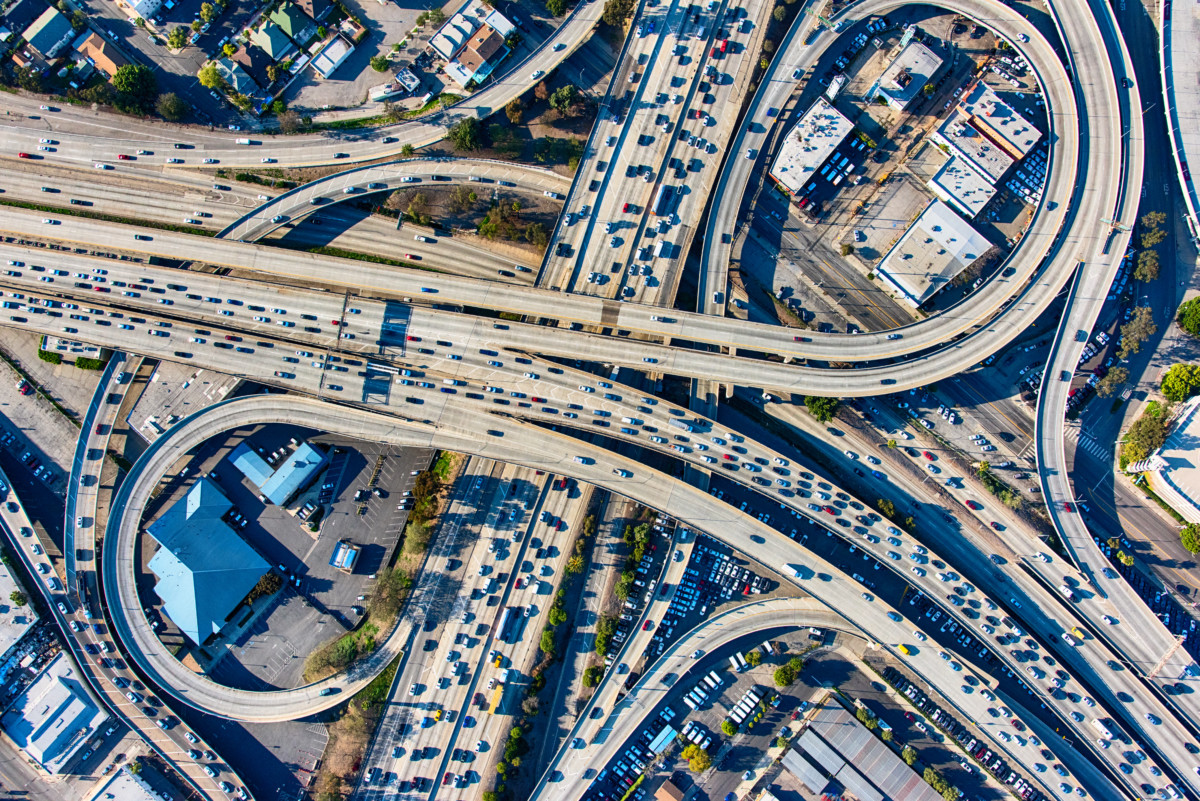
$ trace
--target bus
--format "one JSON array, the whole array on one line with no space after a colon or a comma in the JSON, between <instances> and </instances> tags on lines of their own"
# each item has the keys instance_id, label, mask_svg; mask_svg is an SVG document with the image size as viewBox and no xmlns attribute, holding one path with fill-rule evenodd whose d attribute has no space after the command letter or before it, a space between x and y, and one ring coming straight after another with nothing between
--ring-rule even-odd
<instances>
[{"instance_id":1,"label":"bus","mask_svg":"<svg viewBox=\"0 0 1200 801\"><path fill-rule=\"evenodd\" d=\"M663 184L659 186L652 207L652 213L656 216L666 216L669 212L675 189L671 186Z\"/></svg>"},{"instance_id":2,"label":"bus","mask_svg":"<svg viewBox=\"0 0 1200 801\"><path fill-rule=\"evenodd\" d=\"M513 636L519 614L515 607L509 607L506 608L502 614L497 628L496 639L502 642L511 643L511 637Z\"/></svg>"}]
</instances>

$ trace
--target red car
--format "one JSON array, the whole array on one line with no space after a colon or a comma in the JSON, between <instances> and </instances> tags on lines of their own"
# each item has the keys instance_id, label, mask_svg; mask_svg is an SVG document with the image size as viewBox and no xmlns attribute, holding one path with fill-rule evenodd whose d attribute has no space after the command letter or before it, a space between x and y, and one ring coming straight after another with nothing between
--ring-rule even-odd
<instances>
[{"instance_id":1,"label":"red car","mask_svg":"<svg viewBox=\"0 0 1200 801\"><path fill-rule=\"evenodd\" d=\"M117 157L120 160L131 160L131 156L130 156L126 154L118 154Z\"/></svg>"},{"instance_id":2,"label":"red car","mask_svg":"<svg viewBox=\"0 0 1200 801\"><path fill-rule=\"evenodd\" d=\"M35 158L32 154L25 152L18 152L18 158L29 159Z\"/></svg>"},{"instance_id":3,"label":"red car","mask_svg":"<svg viewBox=\"0 0 1200 801\"><path fill-rule=\"evenodd\" d=\"M451 772L445 772L442 783L444 785L449 784L452 779L453 775Z\"/></svg>"},{"instance_id":4,"label":"red car","mask_svg":"<svg viewBox=\"0 0 1200 801\"><path fill-rule=\"evenodd\" d=\"M421 341L421 338L416 336L409 335L405 337L409 341L415 341L417 342Z\"/></svg>"},{"instance_id":5,"label":"red car","mask_svg":"<svg viewBox=\"0 0 1200 801\"><path fill-rule=\"evenodd\" d=\"M653 628L653 622L647 619L643 625L642 630L647 631Z\"/></svg>"},{"instance_id":6,"label":"red car","mask_svg":"<svg viewBox=\"0 0 1200 801\"><path fill-rule=\"evenodd\" d=\"M935 456L931 452L927 451L923 451L923 455L926 459L931 461L935 460Z\"/></svg>"},{"instance_id":7,"label":"red car","mask_svg":"<svg viewBox=\"0 0 1200 801\"><path fill-rule=\"evenodd\" d=\"M990 526L996 530L1001 530L1001 525L996 521L991 521Z\"/></svg>"},{"instance_id":8,"label":"red car","mask_svg":"<svg viewBox=\"0 0 1200 801\"><path fill-rule=\"evenodd\" d=\"M1014 718L1009 720L1013 727L1019 731L1024 731L1024 724L1020 721Z\"/></svg>"},{"instance_id":9,"label":"red car","mask_svg":"<svg viewBox=\"0 0 1200 801\"><path fill-rule=\"evenodd\" d=\"M631 208L631 204L627 202L623 204L622 212L625 213L629 213Z\"/></svg>"},{"instance_id":10,"label":"red car","mask_svg":"<svg viewBox=\"0 0 1200 801\"><path fill-rule=\"evenodd\" d=\"M733 455L729 454L724 454L723 457L726 460L732 461L736 461L737 457Z\"/></svg>"},{"instance_id":11,"label":"red car","mask_svg":"<svg viewBox=\"0 0 1200 801\"><path fill-rule=\"evenodd\" d=\"M1064 502L1063 507L1066 512L1071 513L1074 511L1072 504L1068 502Z\"/></svg>"},{"instance_id":12,"label":"red car","mask_svg":"<svg viewBox=\"0 0 1200 801\"><path fill-rule=\"evenodd\" d=\"M566 489L567 485L567 478L563 477L557 480L555 484L555 490L562 490Z\"/></svg>"},{"instance_id":13,"label":"red car","mask_svg":"<svg viewBox=\"0 0 1200 801\"><path fill-rule=\"evenodd\" d=\"M825 506L824 511L829 514L835 516L837 515L837 511L833 507L829 506Z\"/></svg>"},{"instance_id":14,"label":"red car","mask_svg":"<svg viewBox=\"0 0 1200 801\"><path fill-rule=\"evenodd\" d=\"M404 254L404 258L410 260L420 260L421 258L419 255L407 253Z\"/></svg>"},{"instance_id":15,"label":"red car","mask_svg":"<svg viewBox=\"0 0 1200 801\"><path fill-rule=\"evenodd\" d=\"M978 503L972 500L966 500L965 503L967 507L973 510L978 510L982 508Z\"/></svg>"}]
</instances>

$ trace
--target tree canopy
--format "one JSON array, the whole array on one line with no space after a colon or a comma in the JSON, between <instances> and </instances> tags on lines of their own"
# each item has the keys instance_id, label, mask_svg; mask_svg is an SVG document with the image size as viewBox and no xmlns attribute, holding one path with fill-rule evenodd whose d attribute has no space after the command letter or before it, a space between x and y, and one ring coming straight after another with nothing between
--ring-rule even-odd
<instances>
[{"instance_id":1,"label":"tree canopy","mask_svg":"<svg viewBox=\"0 0 1200 801\"><path fill-rule=\"evenodd\" d=\"M1182 329L1194 336L1200 336L1200 297L1196 297L1181 304L1177 312L1176 319Z\"/></svg>"},{"instance_id":2,"label":"tree canopy","mask_svg":"<svg viewBox=\"0 0 1200 801\"><path fill-rule=\"evenodd\" d=\"M1168 400L1174 402L1180 402L1188 399L1200 389L1200 365L1179 363L1170 367L1162 378L1161 389L1163 396Z\"/></svg>"},{"instance_id":3,"label":"tree canopy","mask_svg":"<svg viewBox=\"0 0 1200 801\"><path fill-rule=\"evenodd\" d=\"M805 396L804 401L806 407L813 417L820 422L828 422L832 420L838 409L839 405L839 400L835 398L816 396Z\"/></svg>"},{"instance_id":4,"label":"tree canopy","mask_svg":"<svg viewBox=\"0 0 1200 801\"><path fill-rule=\"evenodd\" d=\"M145 66L133 64L127 64L118 68L113 77L111 82L114 88L118 93L120 101L136 110L144 112L152 108L157 98L157 79L153 72Z\"/></svg>"},{"instance_id":5,"label":"tree canopy","mask_svg":"<svg viewBox=\"0 0 1200 801\"><path fill-rule=\"evenodd\" d=\"M473 151L482 148L481 127L479 120L473 117L467 117L460 120L451 127L448 136L455 149L462 151Z\"/></svg>"}]
</instances>

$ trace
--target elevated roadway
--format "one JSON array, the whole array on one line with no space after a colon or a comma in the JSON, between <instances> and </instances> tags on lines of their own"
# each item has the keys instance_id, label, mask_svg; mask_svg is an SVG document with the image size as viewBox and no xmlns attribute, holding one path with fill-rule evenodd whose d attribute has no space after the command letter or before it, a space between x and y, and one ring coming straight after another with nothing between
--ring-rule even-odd
<instances>
[{"instance_id":1,"label":"elevated roadway","mask_svg":"<svg viewBox=\"0 0 1200 801\"><path fill-rule=\"evenodd\" d=\"M191 262L201 247L205 264L249 271L246 275L398 299L406 303L432 303L475 307L651 335L789 357L849 362L873 360L883 365L849 370L785 364L742 356L724 356L639 342L638 348L658 347L660 363L689 375L685 368L703 359L729 362L709 378L814 395L867 396L925 384L961 371L1018 334L1054 295L1058 286L1047 275L1024 290L1007 313L967 337L956 339L960 321L955 316L939 315L920 324L921 337L906 335L900 340L888 340L884 334L796 336L790 329L686 312L663 313L660 308L461 277L222 240L202 239L170 231L139 232L147 229L69 217L54 218L49 226L36 214L13 209L0 227L19 241L53 239L104 251L128 251ZM554 343L574 333L558 328L544 338L543 352L552 352ZM953 344L913 356L925 343L935 347L940 336ZM605 335L619 354L631 340Z\"/></svg>"},{"instance_id":2,"label":"elevated roadway","mask_svg":"<svg viewBox=\"0 0 1200 801\"><path fill-rule=\"evenodd\" d=\"M611 710L592 701L581 713L567 743L577 737L586 743L582 748L564 747L558 751L539 782L531 798L580 799L600 768L611 763L628 741L664 701L715 667L723 673L724 661L716 665L704 658L730 643L751 636L812 626L861 637L860 628L812 597L752 601L710 618L677 639ZM1001 744L996 734L1009 728L1005 719L986 715L988 700L978 693L961 699L947 690L964 680L936 655L938 648L912 645L911 623L890 621L894 641L870 641L897 656L899 643L907 643L913 658L905 660L908 666L977 726L990 743ZM1121 798L1122 792L1073 749L1063 748L1056 754L1073 773L1084 776L1095 798ZM1024 744L1010 742L1004 749L1024 767L1043 760L1037 745L1029 740ZM608 698L623 679L611 670L594 699ZM1041 790L1053 796L1057 791L1056 783L1040 773L1031 775L1042 783ZM598 708L606 713L594 719L591 712ZM698 662L691 654L699 651L704 654ZM876 609L886 617L887 607Z\"/></svg>"},{"instance_id":3,"label":"elevated roadway","mask_svg":"<svg viewBox=\"0 0 1200 801\"><path fill-rule=\"evenodd\" d=\"M450 447L476 454L479 441L488 439L482 428L486 427L490 431L498 432L501 437L505 436L505 426L520 426L512 432L514 437L523 443L529 441L531 436L542 433L523 424L518 421L495 417L491 415L467 411L461 408L453 408L448 405L443 406L439 410L427 406L413 409L423 416L430 415L439 421L438 426L447 427L451 430L465 430L473 432L473 436L467 437L468 442L476 442L471 446L464 446L460 441L452 444L439 440L436 444L446 447ZM1088 656L1087 661L1087 666L1079 665L1073 665L1090 683L1094 683L1109 692L1116 692L1115 688L1127 684L1128 679L1123 678L1119 672L1115 673L1102 665L1104 657L1097 658ZM1040 588L1034 588L1034 595L1037 596L1037 602L1028 604L1038 609L1022 613L1025 620L1039 619L1045 610L1049 610L1054 604ZM1052 620L1043 620L1040 626L1045 641L1053 642L1058 633L1071 624L1059 622ZM576 447L585 448L596 454L595 459L611 461L620 458L594 446L579 443ZM197 703L203 703L202 693L194 692L189 689L185 694L185 700ZM1070 665L1083 653L1085 649L1067 649L1066 656ZM1136 714L1122 715L1136 729L1144 727L1144 722L1140 721ZM1172 748L1176 746L1182 749L1182 743L1189 742L1187 735L1183 735L1182 739L1174 739L1168 743L1164 742L1163 746ZM685 510L667 510L688 522L693 522L696 518L687 514ZM272 703L270 714L286 714L282 711L289 705L284 705ZM648 503L652 501L651 496L642 496L623 487L624 493L643 500ZM237 714L241 715L253 707L243 702L239 702L236 706ZM305 693L314 694L319 691L315 686L298 691L290 691L295 695L301 696ZM312 698L305 699L301 697L289 700L298 702L302 710L305 703L319 700ZM1146 702L1130 693L1125 695L1134 699L1132 703L1139 706ZM1156 708L1160 718L1167 713L1151 700L1151 708ZM136 526L137 514L125 509L122 513L127 516L133 513L132 524ZM935 597L939 590L937 586L930 586L929 591L930 597ZM219 695L224 690L213 685L204 689L205 693L215 689ZM135 609L140 608L135 606L126 606L127 611L135 615L140 615ZM1068 703L1064 698L1057 701L1047 698L1046 703ZM105 584L110 588L117 586L117 582L110 579ZM436 394L430 400L437 401L447 396ZM314 421L313 425L323 425L328 429L328 422ZM582 474L576 474L581 478L592 481L592 477ZM756 548L748 543L737 546L744 548ZM1008 655L1003 652L999 654L1003 659L1008 660ZM1011 607L1018 607L1020 602L1010 602ZM630 467L637 468L636 464L629 462ZM613 467L613 470L626 469L622 467ZM624 465L627 461L622 459L619 464ZM659 506L660 501L653 501L654 505ZM1027 587L1022 593L1024 595L1029 591ZM1020 668L1019 663L1015 663L1014 668ZM402 410L400 414L412 414ZM172 683L165 683L166 687L171 687ZM773 532L773 536L780 536L777 532ZM1114 706L1121 709L1114 700ZM1129 689L1138 690L1134 685ZM532 443L529 447L537 449ZM702 495L707 501L709 496ZM1093 644L1088 650L1095 649ZM879 557L882 561L883 557L882 552ZM113 603L110 598L110 609ZM131 485L127 481L126 488ZM1024 599L1029 602L1028 596ZM137 599L132 599L135 604ZM155 477L160 473L154 473ZM114 552L109 550L110 555ZM177 684L173 686L182 687ZM797 502L796 506L801 507ZM1191 757L1182 757L1186 759Z\"/></svg>"},{"instance_id":4,"label":"elevated roadway","mask_svg":"<svg viewBox=\"0 0 1200 801\"><path fill-rule=\"evenodd\" d=\"M258 396L224 402L179 424L172 450L182 453L182 444L197 443L229 426L271 421L321 427L333 433L429 447L442 447L569 475L629 496L661 510L701 530L709 531L740 549L752 549L764 565L802 564L812 571L800 586L853 621L869 636L882 643L899 643L907 631L885 616L886 608L838 569L802 549L782 534L716 500L706 493L592 445L559 434L493 418L485 423L504 432L504 437L472 436L469 416L456 415L454 420L444 419L438 427L400 421L385 422L368 412L294 397ZM128 608L126 600L114 598L123 577L106 575L110 609L121 608L128 617L119 630L132 656L144 669L148 661L155 671L152 677L187 703L218 702L209 712L236 718L278 719L286 712L310 712L329 702L315 692L317 685L297 690L254 693L219 687L183 668L165 653L144 624L139 608ZM153 484L159 473L146 472L128 479L124 487ZM626 465L636 471L631 479L614 479L615 466ZM114 551L127 558L128 542L106 551L106 568ZM122 499L122 517L141 515ZM1033 687L1047 705L1058 706L1062 703ZM932 663L941 662L934 652L917 648ZM360 681L368 681L366 664L356 673ZM574 459L580 453L593 455L582 465ZM973 693L962 693L966 705L978 697ZM984 710L978 708L971 718L982 719ZM382 669L373 657L367 661ZM1062 799L1071 796L1052 791ZM156 454L148 462L159 462Z\"/></svg>"}]
</instances>

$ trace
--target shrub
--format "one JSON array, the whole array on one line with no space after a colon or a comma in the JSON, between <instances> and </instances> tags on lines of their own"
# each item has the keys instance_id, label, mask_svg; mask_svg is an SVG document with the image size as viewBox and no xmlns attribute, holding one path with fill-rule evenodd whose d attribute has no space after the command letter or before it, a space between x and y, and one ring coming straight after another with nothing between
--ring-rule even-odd
<instances>
[{"instance_id":1,"label":"shrub","mask_svg":"<svg viewBox=\"0 0 1200 801\"><path fill-rule=\"evenodd\" d=\"M38 349L38 358L42 361L56 365L62 363L62 357L60 353Z\"/></svg>"},{"instance_id":2,"label":"shrub","mask_svg":"<svg viewBox=\"0 0 1200 801\"><path fill-rule=\"evenodd\" d=\"M838 399L834 398L815 396L805 396L804 400L805 406L815 419L822 423L831 421L838 410L839 404Z\"/></svg>"}]
</instances>

